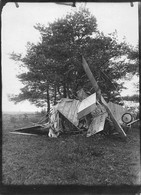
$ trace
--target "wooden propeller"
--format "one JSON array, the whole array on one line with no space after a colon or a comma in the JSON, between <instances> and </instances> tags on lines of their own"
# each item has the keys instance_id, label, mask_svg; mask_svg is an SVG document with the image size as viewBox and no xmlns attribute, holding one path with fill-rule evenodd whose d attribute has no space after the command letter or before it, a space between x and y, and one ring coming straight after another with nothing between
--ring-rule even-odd
<instances>
[{"instance_id":1,"label":"wooden propeller","mask_svg":"<svg viewBox=\"0 0 141 195\"><path fill-rule=\"evenodd\" d=\"M84 57L82 55L82 64L85 71L95 91L96 91L97 97L102 105L104 106L112 121L114 125L116 130L118 131L121 136L125 138L126 136L126 134L120 125L115 118L109 107L107 103L104 99L102 95L98 85L88 65Z\"/></svg>"}]
</instances>

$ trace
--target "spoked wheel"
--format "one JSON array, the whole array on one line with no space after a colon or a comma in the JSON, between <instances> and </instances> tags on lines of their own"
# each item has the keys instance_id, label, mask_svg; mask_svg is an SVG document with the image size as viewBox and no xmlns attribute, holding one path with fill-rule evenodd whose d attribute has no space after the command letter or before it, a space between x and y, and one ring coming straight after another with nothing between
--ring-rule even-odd
<instances>
[{"instance_id":1,"label":"spoked wheel","mask_svg":"<svg viewBox=\"0 0 141 195\"><path fill-rule=\"evenodd\" d=\"M132 122L133 118L131 114L129 113L124 113L121 118L123 122L123 123L128 124L131 122Z\"/></svg>"}]
</instances>

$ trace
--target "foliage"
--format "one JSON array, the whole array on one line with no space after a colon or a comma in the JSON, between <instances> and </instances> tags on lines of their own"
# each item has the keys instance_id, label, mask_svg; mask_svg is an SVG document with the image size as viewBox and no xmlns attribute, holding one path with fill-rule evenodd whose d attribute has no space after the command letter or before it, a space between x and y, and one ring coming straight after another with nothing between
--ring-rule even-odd
<instances>
[{"instance_id":1,"label":"foliage","mask_svg":"<svg viewBox=\"0 0 141 195\"><path fill-rule=\"evenodd\" d=\"M131 96L127 96L121 97L124 99L122 100L130 101L139 102L139 94L135 94Z\"/></svg>"},{"instance_id":2,"label":"foliage","mask_svg":"<svg viewBox=\"0 0 141 195\"><path fill-rule=\"evenodd\" d=\"M139 76L139 48L138 50L139 47L138 46L134 48L132 46L129 53L130 64L129 69L131 70L132 74L137 74L135 75Z\"/></svg>"},{"instance_id":3,"label":"foliage","mask_svg":"<svg viewBox=\"0 0 141 195\"><path fill-rule=\"evenodd\" d=\"M76 98L76 93L79 88L83 87L86 92L94 93L94 91L82 67L81 60L81 54L85 57L98 83L103 94L108 100L115 101L119 101L119 93L123 87L123 83L118 84L118 79L125 77L127 73L136 73L138 65L137 60L138 56L137 54L138 50L134 50L131 46L127 45L126 42L118 43L117 38L117 33L115 32L107 36L97 30L97 19L91 14L89 10L82 7L73 13L68 13L65 17L48 24L48 26L37 24L35 27L40 33L42 37L41 43L35 44L28 43L27 48L27 53L25 57L20 54L11 53L11 58L16 61L23 63L20 65L26 67L28 71L17 76L25 86L21 89L21 93L16 96L11 96L11 100L17 103L27 99L38 106L43 106L47 103L49 112L50 108L50 102L56 105L57 100L63 97Z\"/></svg>"}]
</instances>

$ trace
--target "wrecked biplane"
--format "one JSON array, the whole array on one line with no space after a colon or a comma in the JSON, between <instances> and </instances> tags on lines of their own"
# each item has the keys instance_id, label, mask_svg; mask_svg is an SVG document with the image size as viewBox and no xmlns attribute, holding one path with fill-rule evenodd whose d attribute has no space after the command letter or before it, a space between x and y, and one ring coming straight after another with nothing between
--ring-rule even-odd
<instances>
[{"instance_id":1,"label":"wrecked biplane","mask_svg":"<svg viewBox=\"0 0 141 195\"><path fill-rule=\"evenodd\" d=\"M39 124L33 127L33 129L38 127L42 129L42 131L47 130L49 137L57 137L61 134L66 132L68 126L68 132L81 132L86 131L87 137L95 134L105 129L107 122L110 126L110 130L111 128L114 133L113 129L117 131L121 136L125 138L126 134L121 126L127 126L132 123L132 114L128 113L126 109L119 105L115 104L111 102L107 103L104 99L102 95L98 85L86 61L82 55L82 64L85 71L95 91L95 93L89 96L85 93L83 89L79 90L77 94L79 99L74 99L62 98L58 104L52 107L52 110L49 117L49 122L44 124ZM22 129L16 131L22 132ZM71 129L75 129L76 130L71 131Z\"/></svg>"}]
</instances>

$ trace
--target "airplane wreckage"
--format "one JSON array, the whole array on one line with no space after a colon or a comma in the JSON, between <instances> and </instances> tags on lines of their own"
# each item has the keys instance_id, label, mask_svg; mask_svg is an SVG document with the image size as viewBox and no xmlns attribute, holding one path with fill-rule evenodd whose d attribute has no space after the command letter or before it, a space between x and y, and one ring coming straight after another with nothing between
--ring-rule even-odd
<instances>
[{"instance_id":1,"label":"airplane wreckage","mask_svg":"<svg viewBox=\"0 0 141 195\"><path fill-rule=\"evenodd\" d=\"M88 137L102 131L107 134L117 134L124 138L127 136L123 128L123 126L125 130L138 120L133 121L133 117L127 110L127 109L117 104L111 102L107 103L104 99L102 95L98 85L88 65L84 57L82 55L82 64L85 71L95 91L95 93L89 96L85 93L83 89L82 89L77 92L78 100L74 99L62 98L58 103L58 104L52 107L52 111L49 115L49 121L46 123L40 122L42 123L35 124L32 127L19 129L9 133L22 134L40 134L39 132L46 134L50 137L57 137L64 133L77 133L75 132L81 133L86 132L86 136Z\"/></svg>"}]
</instances>

